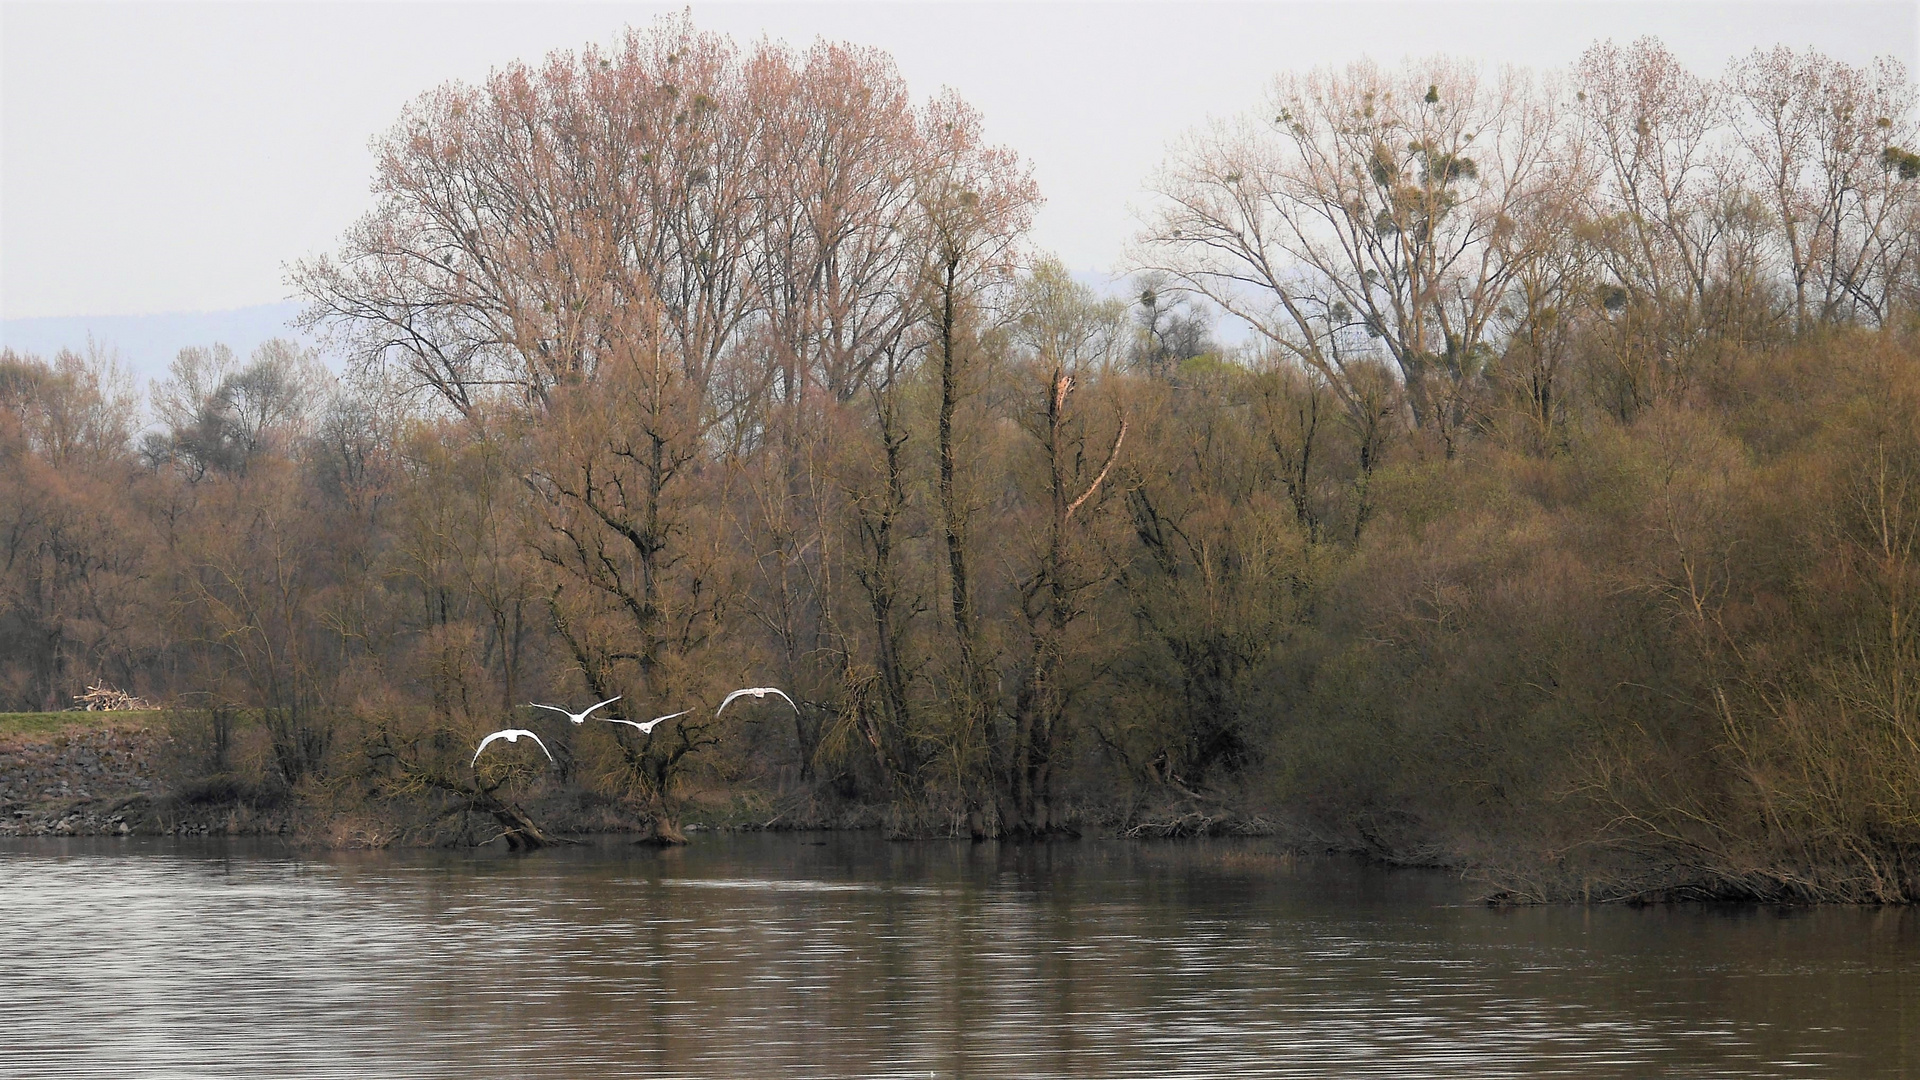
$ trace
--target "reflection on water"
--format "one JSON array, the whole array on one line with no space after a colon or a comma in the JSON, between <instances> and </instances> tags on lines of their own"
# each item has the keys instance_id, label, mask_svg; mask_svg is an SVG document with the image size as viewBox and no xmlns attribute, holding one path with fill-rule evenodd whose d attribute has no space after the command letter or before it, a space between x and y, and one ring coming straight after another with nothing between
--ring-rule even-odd
<instances>
[{"instance_id":1,"label":"reflection on water","mask_svg":"<svg viewBox=\"0 0 1920 1080\"><path fill-rule=\"evenodd\" d=\"M1447 875L1372 870L1336 860L1285 861L1253 843L992 845L888 844L873 837L708 836L688 850L661 853L616 842L525 857L442 852L293 858L269 846L127 841L6 841L0 850L0 1073L9 1076L180 1076L895 1077L1848 1076L1920 1077L1920 912L1891 909L1485 909Z\"/></svg>"}]
</instances>

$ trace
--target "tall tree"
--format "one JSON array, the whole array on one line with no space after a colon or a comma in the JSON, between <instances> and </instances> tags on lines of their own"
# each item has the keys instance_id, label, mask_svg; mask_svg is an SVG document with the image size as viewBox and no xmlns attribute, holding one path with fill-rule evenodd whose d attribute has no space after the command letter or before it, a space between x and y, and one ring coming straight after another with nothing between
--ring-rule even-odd
<instances>
[{"instance_id":1,"label":"tall tree","mask_svg":"<svg viewBox=\"0 0 1920 1080\"><path fill-rule=\"evenodd\" d=\"M1111 567L1091 552L1088 522L1102 510L1129 425L1125 418L1099 415L1106 410L1085 404L1092 383L1112 367L1121 344L1121 310L1117 304L1101 304L1056 261L1040 263L1021 285L1016 333L1026 353L1010 372L1017 389L1011 396L1015 421L1032 441L1037 475L1031 502L1037 512L1018 582L1019 612L1025 624L1025 649L1017 659L1012 724L1001 740L1007 803L1001 814L1005 832L1044 835L1060 825L1053 812L1058 790L1057 760L1073 743L1067 720L1078 680L1069 669L1076 643L1069 639L1094 596L1111 577Z\"/></svg>"},{"instance_id":2,"label":"tall tree","mask_svg":"<svg viewBox=\"0 0 1920 1080\"><path fill-rule=\"evenodd\" d=\"M1351 413L1367 408L1351 368L1384 353L1397 367L1416 426L1435 432L1452 450L1486 360L1496 316L1515 269L1514 222L1547 185L1562 182L1563 127L1551 102L1523 71L1488 80L1466 65L1437 57L1388 72L1368 62L1278 78L1263 116L1215 126L1186 140L1155 182L1164 203L1139 240L1141 265L1165 271L1253 325L1264 337L1323 376Z\"/></svg>"},{"instance_id":3,"label":"tall tree","mask_svg":"<svg viewBox=\"0 0 1920 1080\"><path fill-rule=\"evenodd\" d=\"M1838 323L1858 314L1870 323L1883 323L1889 314L1889 288L1910 245L1897 240L1920 196L1920 176L1902 176L1897 155L1915 139L1915 91L1903 66L1888 57L1859 69L1808 49L1802 53L1779 45L1770 51L1757 51L1733 65L1726 82L1735 110L1729 124L1758 188L1768 203L1792 292L1796 328Z\"/></svg>"},{"instance_id":4,"label":"tall tree","mask_svg":"<svg viewBox=\"0 0 1920 1080\"><path fill-rule=\"evenodd\" d=\"M937 364L937 489L948 586L948 611L956 655L951 692L953 705L948 747L952 783L969 803L970 828L978 834L986 829L979 790L990 717L997 701L997 680L983 643L972 580L971 525L976 505L960 476L960 406L974 391L984 357L980 338L988 323L995 290L1009 281L1017 246L1039 197L1029 173L1010 152L986 146L978 113L950 95L933 103L922 117L922 131L930 149L918 196L929 239L922 275L931 364Z\"/></svg>"}]
</instances>

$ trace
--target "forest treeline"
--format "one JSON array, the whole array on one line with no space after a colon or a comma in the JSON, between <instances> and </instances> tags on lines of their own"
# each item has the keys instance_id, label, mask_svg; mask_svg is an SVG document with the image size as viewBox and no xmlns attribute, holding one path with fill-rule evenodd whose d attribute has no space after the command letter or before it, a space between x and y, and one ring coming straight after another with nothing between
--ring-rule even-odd
<instances>
[{"instance_id":1,"label":"forest treeline","mask_svg":"<svg viewBox=\"0 0 1920 1080\"><path fill-rule=\"evenodd\" d=\"M0 360L0 708L54 709L101 682L174 705L190 765L232 798L289 798L336 840L429 841L474 814L529 844L570 820L627 821L666 841L717 805L787 824L867 820L900 835L1038 837L1093 828L1156 835L1265 828L1398 860L1483 867L1516 897L1689 895L1898 901L1920 889L1920 146L1911 82L1891 60L1862 68L1782 47L1703 79L1653 41L1596 44L1566 73L1486 72L1446 57L1285 75L1253 113L1201 129L1171 151L1134 251L1135 295L1103 300L1025 240L1040 195L1025 164L952 94L916 104L886 54L839 44L739 46L679 19L421 97L378 142L374 208L331 255L296 264L292 278L350 374L337 379L294 345L184 350L147 408L97 357ZM613 698L623 719L693 710L654 731L542 718L525 704ZM481 734L532 726L558 759L500 745L469 765ZM799 704L746 700L713 717L727 690L774 684ZM1246 344L1218 345L1209 318L1222 308L1253 327Z\"/></svg>"}]
</instances>

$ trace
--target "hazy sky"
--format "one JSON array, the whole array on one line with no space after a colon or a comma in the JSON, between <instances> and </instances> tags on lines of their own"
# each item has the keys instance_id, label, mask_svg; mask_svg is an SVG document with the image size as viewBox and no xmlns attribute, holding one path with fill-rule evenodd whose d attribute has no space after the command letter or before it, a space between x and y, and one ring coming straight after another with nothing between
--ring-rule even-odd
<instances>
[{"instance_id":1,"label":"hazy sky","mask_svg":"<svg viewBox=\"0 0 1920 1080\"><path fill-rule=\"evenodd\" d=\"M447 79L477 80L499 64L610 38L679 5L539 3L102 4L0 2L0 318L219 310L286 299L283 263L325 250L369 204L370 138L393 122L405 101ZM1851 63L1890 53L1913 69L1920 46L1920 6L1913 3L1664 3L1039 4L887 3L692 4L694 22L744 41L764 35L802 45L819 35L890 50L919 98L949 84L984 112L991 135L1029 157L1048 200L1034 238L1078 270L1115 270L1146 180L1171 138L1206 119L1251 107L1273 72L1370 55L1385 62L1433 51L1540 66L1566 65L1592 40L1655 34L1699 72L1716 75L1729 57L1777 43L1812 45Z\"/></svg>"}]
</instances>

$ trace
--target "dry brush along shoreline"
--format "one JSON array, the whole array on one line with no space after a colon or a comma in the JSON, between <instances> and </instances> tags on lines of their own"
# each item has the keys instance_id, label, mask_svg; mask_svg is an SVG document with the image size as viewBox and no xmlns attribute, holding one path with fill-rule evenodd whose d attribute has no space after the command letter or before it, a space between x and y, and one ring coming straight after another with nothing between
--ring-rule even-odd
<instances>
[{"instance_id":1,"label":"dry brush along shoreline","mask_svg":"<svg viewBox=\"0 0 1920 1080\"><path fill-rule=\"evenodd\" d=\"M112 720L62 713L11 715L33 720L25 729L0 730L0 836L281 836L300 844L331 848L474 845L503 840L512 848L537 848L583 833L631 833L646 839L658 831L640 809L578 790L507 794L475 778L436 777L429 786L451 799L411 801L341 795L342 785L315 785L295 791L274 783L257 768L206 769L197 752L200 734L177 718ZM782 796L719 788L688 797L683 821L675 831L874 829L900 840L965 836L966 822L797 792ZM1070 821L1104 833L1136 839L1279 835L1282 830L1259 814L1241 814L1216 803L1198 807L1186 799L1150 809L1084 806L1066 810L1054 839L1080 836Z\"/></svg>"},{"instance_id":2,"label":"dry brush along shoreline","mask_svg":"<svg viewBox=\"0 0 1920 1080\"><path fill-rule=\"evenodd\" d=\"M292 792L231 773L207 774L182 757L192 734L154 719L59 721L69 714L44 714L30 730L0 731L0 836L277 837L297 846L325 849L480 846L499 842L516 851L569 843L584 835L629 834L639 843L657 843L657 829L632 808L573 792L551 792L519 802L466 786L438 804L343 800L322 790ZM1448 871L1482 883L1490 905L1880 902L1813 866L1794 882L1764 871L1733 879L1702 862L1690 866L1648 857L1636 865L1576 865L1537 851L1530 857L1483 842L1436 843L1404 822L1359 821L1343 836L1276 814L1241 811L1220 800L1186 792L1158 801L1063 807L1063 826L1041 841L1076 839L1084 833L1144 842L1230 837L1272 839L1290 854L1357 857L1382 866ZM798 792L781 797L717 790L689 799L676 839L712 830L771 831L874 830L903 841L964 837L965 817L943 822Z\"/></svg>"}]
</instances>

